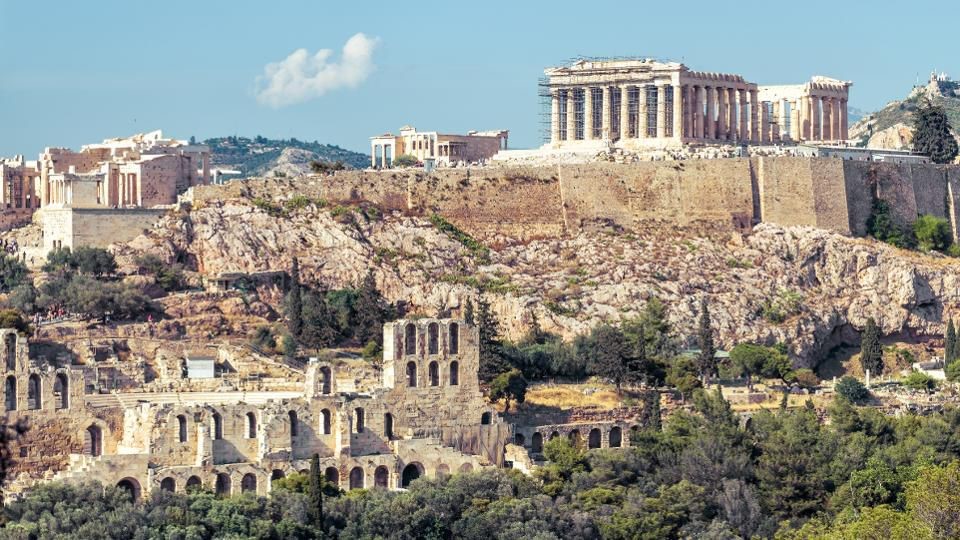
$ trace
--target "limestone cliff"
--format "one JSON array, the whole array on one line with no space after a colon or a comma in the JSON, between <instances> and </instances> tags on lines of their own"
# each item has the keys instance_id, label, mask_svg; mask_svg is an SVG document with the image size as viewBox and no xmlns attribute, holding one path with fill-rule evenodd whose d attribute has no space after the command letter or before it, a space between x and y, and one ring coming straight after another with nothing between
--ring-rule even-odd
<instances>
[{"instance_id":1,"label":"limestone cliff","mask_svg":"<svg viewBox=\"0 0 960 540\"><path fill-rule=\"evenodd\" d=\"M913 133L914 113L923 101L928 100L943 106L951 123L955 128L960 126L960 83L949 79L945 74L933 74L926 85L914 87L905 99L891 101L880 110L865 116L852 125L849 130L849 139L859 141L870 148L891 149L910 149Z\"/></svg>"},{"instance_id":2,"label":"limestone cliff","mask_svg":"<svg viewBox=\"0 0 960 540\"><path fill-rule=\"evenodd\" d=\"M835 345L858 342L857 330L873 316L887 335L938 336L942 334L941 311L954 312L960 304L960 268L951 259L923 256L867 240L855 239L811 228L783 228L762 224L748 235L649 225L631 232L599 223L574 236L516 242L502 236L488 252L468 248L424 219L395 213L381 216L372 208L322 206L312 203L291 209L257 206L241 199L208 202L192 211L168 215L156 229L117 249L122 264L146 250L186 262L207 278L222 273L288 269L294 255L299 258L304 281L335 289L357 284L369 268L374 270L378 285L389 300L406 302L412 311L433 315L440 309L455 309L480 287L512 338L523 334L534 312L545 328L571 336L602 321L615 322L636 314L653 295L667 303L670 319L681 334L694 335L699 298L708 294L721 346L728 347L740 340L788 343L798 364L811 366ZM231 297L229 309L216 310L229 320L243 306ZM278 307L279 295L264 300ZM215 300L205 295L204 306Z\"/></svg>"}]
</instances>

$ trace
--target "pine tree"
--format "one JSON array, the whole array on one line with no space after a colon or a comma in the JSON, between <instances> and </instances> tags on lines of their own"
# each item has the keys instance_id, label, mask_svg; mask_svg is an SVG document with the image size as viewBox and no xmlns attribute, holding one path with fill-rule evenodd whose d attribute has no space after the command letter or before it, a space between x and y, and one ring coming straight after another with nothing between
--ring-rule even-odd
<instances>
[{"instance_id":1,"label":"pine tree","mask_svg":"<svg viewBox=\"0 0 960 540\"><path fill-rule=\"evenodd\" d=\"M956 157L958 153L958 144L952 133L952 129L944 108L928 100L915 112L914 125L913 150L918 153L930 156L933 162L941 164L951 163Z\"/></svg>"},{"instance_id":2,"label":"pine tree","mask_svg":"<svg viewBox=\"0 0 960 540\"><path fill-rule=\"evenodd\" d=\"M474 307L472 301L468 297L465 303L463 318L464 322L470 325L475 325L474 314Z\"/></svg>"},{"instance_id":3,"label":"pine tree","mask_svg":"<svg viewBox=\"0 0 960 540\"><path fill-rule=\"evenodd\" d=\"M957 359L957 339L956 330L952 319L949 319L945 337L944 360L944 364L945 366Z\"/></svg>"},{"instance_id":4,"label":"pine tree","mask_svg":"<svg viewBox=\"0 0 960 540\"><path fill-rule=\"evenodd\" d=\"M651 389L644 393L643 398L644 405L641 415L641 424L644 428L659 432L661 428L660 393L655 389Z\"/></svg>"},{"instance_id":5,"label":"pine tree","mask_svg":"<svg viewBox=\"0 0 960 540\"><path fill-rule=\"evenodd\" d=\"M873 318L869 318L863 331L861 337L861 364L864 370L869 370L872 376L877 376L881 374L883 369L882 352L882 347L880 341L880 332L878 326Z\"/></svg>"},{"instance_id":6,"label":"pine tree","mask_svg":"<svg viewBox=\"0 0 960 540\"><path fill-rule=\"evenodd\" d=\"M476 323L479 335L479 366L478 375L483 382L489 382L499 374L509 371L510 367L503 355L499 324L490 310L489 304L480 295L477 305Z\"/></svg>"},{"instance_id":7,"label":"pine tree","mask_svg":"<svg viewBox=\"0 0 960 540\"><path fill-rule=\"evenodd\" d=\"M314 518L315 522L319 527L323 528L323 480L320 469L319 460L319 454L316 453L312 456L310 464L309 489L308 495L310 504L309 509Z\"/></svg>"},{"instance_id":8,"label":"pine tree","mask_svg":"<svg viewBox=\"0 0 960 540\"><path fill-rule=\"evenodd\" d=\"M716 350L714 344L710 316L706 297L701 300L701 307L698 334L698 338L700 351L698 358L698 369L705 386L708 382L710 377L717 373Z\"/></svg>"},{"instance_id":9,"label":"pine tree","mask_svg":"<svg viewBox=\"0 0 960 540\"><path fill-rule=\"evenodd\" d=\"M286 301L286 314L289 333L295 338L299 338L303 332L302 309L302 302L299 266L298 258L294 257L290 274L291 280L291 284Z\"/></svg>"},{"instance_id":10,"label":"pine tree","mask_svg":"<svg viewBox=\"0 0 960 540\"><path fill-rule=\"evenodd\" d=\"M304 345L317 348L324 348L332 346L336 343L338 334L335 321L330 309L323 291L309 292L304 296L302 313L303 325L301 340Z\"/></svg>"},{"instance_id":11,"label":"pine tree","mask_svg":"<svg viewBox=\"0 0 960 540\"><path fill-rule=\"evenodd\" d=\"M590 336L589 361L590 371L597 376L607 379L614 383L618 396L621 392L622 383L628 378L629 362L632 356L626 337L621 330L608 325L602 325L594 328Z\"/></svg>"},{"instance_id":12,"label":"pine tree","mask_svg":"<svg viewBox=\"0 0 960 540\"><path fill-rule=\"evenodd\" d=\"M355 336L360 343L364 345L372 341L382 346L382 327L386 313L386 304L376 286L376 282L372 270L369 270L361 285L355 306L356 318Z\"/></svg>"}]
</instances>

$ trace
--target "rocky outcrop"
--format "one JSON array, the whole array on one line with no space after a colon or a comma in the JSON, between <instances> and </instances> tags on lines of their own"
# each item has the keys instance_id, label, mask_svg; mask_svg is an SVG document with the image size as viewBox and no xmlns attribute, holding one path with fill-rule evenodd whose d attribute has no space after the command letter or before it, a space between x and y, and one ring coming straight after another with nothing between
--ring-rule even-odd
<instances>
[{"instance_id":1,"label":"rocky outcrop","mask_svg":"<svg viewBox=\"0 0 960 540\"><path fill-rule=\"evenodd\" d=\"M758 225L750 235L695 232L670 225L648 225L631 232L598 224L573 237L540 239L521 243L502 237L486 257L437 229L426 219L395 214L381 216L372 208L307 205L264 207L239 199L211 203L187 213L171 214L155 229L116 250L121 263L128 264L137 253L148 250L172 260L188 261L192 269L209 278L224 273L289 269L293 257L299 258L303 281L330 289L356 285L372 269L380 289L391 302L403 302L411 311L434 315L440 310L461 308L461 302L481 289L510 337L523 335L535 314L544 328L570 337L602 322L615 323L637 315L652 296L665 302L671 322L680 335L695 336L699 300L707 295L722 348L746 340L770 344L780 341L788 344L797 365L815 365L833 346L856 342L867 317L874 317L886 335L941 336L943 329L941 314L960 307L960 269L953 259L915 254L869 240L855 239L816 229ZM270 320L274 313L259 304L248 308L234 296L205 296L194 302L187 295L165 302L169 312L189 312L206 321L203 325L230 328L234 318ZM278 310L280 294L262 299ZM176 302L193 303L179 309Z\"/></svg>"},{"instance_id":2,"label":"rocky outcrop","mask_svg":"<svg viewBox=\"0 0 960 540\"><path fill-rule=\"evenodd\" d=\"M909 150L912 148L913 128L902 123L898 123L890 127L879 131L870 136L867 143L867 148L884 149Z\"/></svg>"}]
</instances>

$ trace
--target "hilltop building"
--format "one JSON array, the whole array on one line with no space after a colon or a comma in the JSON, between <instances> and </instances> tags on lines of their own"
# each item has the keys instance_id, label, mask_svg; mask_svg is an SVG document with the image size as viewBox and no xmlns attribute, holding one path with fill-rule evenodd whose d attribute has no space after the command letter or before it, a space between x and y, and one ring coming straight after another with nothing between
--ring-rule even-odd
<instances>
[{"instance_id":1,"label":"hilltop building","mask_svg":"<svg viewBox=\"0 0 960 540\"><path fill-rule=\"evenodd\" d=\"M627 149L661 148L686 144L739 144L760 145L781 143L842 141L847 138L847 105L850 82L818 76L803 84L784 86L761 86L745 80L741 75L693 71L681 63L656 61L649 59L580 60L567 66L547 68L541 90L550 102L550 131L549 148L588 148L610 142Z\"/></svg>"},{"instance_id":2,"label":"hilltop building","mask_svg":"<svg viewBox=\"0 0 960 540\"><path fill-rule=\"evenodd\" d=\"M413 127L404 125L396 136L390 133L371 137L371 168L389 168L395 158L401 155L411 155L421 162L431 161L438 166L449 166L461 162L471 163L488 159L501 150L507 150L509 132L505 130L489 131L470 131L465 135L443 134L435 131L427 132L419 132Z\"/></svg>"}]
</instances>

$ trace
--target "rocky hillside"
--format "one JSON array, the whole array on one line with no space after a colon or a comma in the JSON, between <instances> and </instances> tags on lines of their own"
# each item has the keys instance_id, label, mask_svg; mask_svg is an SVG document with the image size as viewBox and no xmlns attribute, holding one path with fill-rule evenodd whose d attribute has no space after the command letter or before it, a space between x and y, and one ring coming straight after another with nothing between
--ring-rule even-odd
<instances>
[{"instance_id":1,"label":"rocky hillside","mask_svg":"<svg viewBox=\"0 0 960 540\"><path fill-rule=\"evenodd\" d=\"M273 140L258 136L253 139L234 136L208 139L202 142L211 147L213 166L241 171L241 176L272 176L277 173L293 176L309 173L309 162L313 160L328 161L342 161L350 168L362 168L369 165L369 156L332 145L301 141L296 139L282 140Z\"/></svg>"},{"instance_id":2,"label":"rocky hillside","mask_svg":"<svg viewBox=\"0 0 960 540\"><path fill-rule=\"evenodd\" d=\"M960 83L945 77L932 77L927 85L914 87L908 96L903 100L892 101L879 111L866 115L850 127L850 139L856 139L862 144L872 148L910 149L912 142L913 115L923 101L929 99L943 106L952 125L960 128Z\"/></svg>"},{"instance_id":3,"label":"rocky hillside","mask_svg":"<svg viewBox=\"0 0 960 540\"><path fill-rule=\"evenodd\" d=\"M951 259L922 256L868 240L853 239L815 229L760 226L750 235L685 230L667 226L629 232L599 225L573 238L550 238L521 243L501 238L487 249L468 247L421 216L381 215L373 208L330 206L298 199L270 202L232 199L166 217L158 228L117 249L121 263L146 250L187 263L203 275L289 269L293 256L299 257L303 280L332 289L356 285L370 268L387 299L406 302L414 312L434 314L443 309L458 309L467 297L483 290L511 338L523 334L535 313L544 327L570 337L600 322L616 322L635 315L654 295L666 303L671 321L682 334L694 336L698 304L703 295L710 297L714 321L724 348L742 340L788 343L798 364L816 365L834 346L858 343L858 330L873 316L887 335L909 338L942 335L941 311L955 312L960 305L960 268ZM237 315L242 306L233 298L216 316ZM265 300L278 310L279 294ZM204 296L204 306L214 300Z\"/></svg>"}]
</instances>

